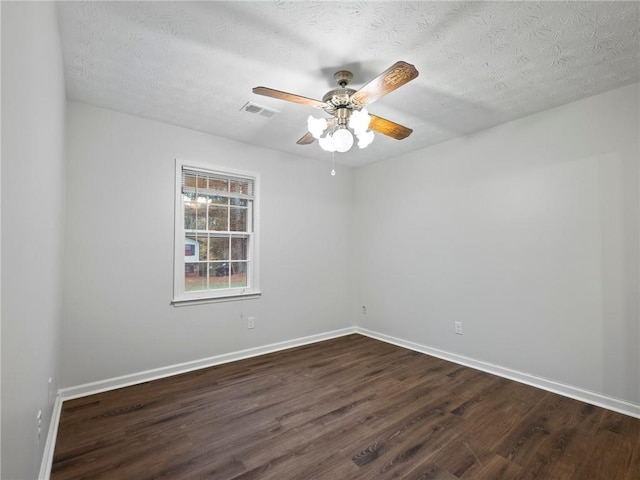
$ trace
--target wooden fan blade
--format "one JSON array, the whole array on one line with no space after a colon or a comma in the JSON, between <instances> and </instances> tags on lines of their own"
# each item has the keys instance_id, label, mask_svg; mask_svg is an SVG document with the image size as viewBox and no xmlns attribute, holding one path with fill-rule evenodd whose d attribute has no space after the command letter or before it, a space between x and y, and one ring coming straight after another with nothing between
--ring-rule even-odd
<instances>
[{"instance_id":1,"label":"wooden fan blade","mask_svg":"<svg viewBox=\"0 0 640 480\"><path fill-rule=\"evenodd\" d=\"M398 140L401 140L409 136L413 131L412 129L383 118L370 114L371 118L369 126L370 129Z\"/></svg>"},{"instance_id":2,"label":"wooden fan blade","mask_svg":"<svg viewBox=\"0 0 640 480\"><path fill-rule=\"evenodd\" d=\"M282 100L314 107L319 108L323 108L326 103L313 99L294 94L289 93L265 87L260 86L253 88L252 93Z\"/></svg>"},{"instance_id":3,"label":"wooden fan blade","mask_svg":"<svg viewBox=\"0 0 640 480\"><path fill-rule=\"evenodd\" d=\"M312 132L307 132L306 134L299 139L296 143L300 145L305 145L313 143L315 139L311 133Z\"/></svg>"},{"instance_id":4,"label":"wooden fan blade","mask_svg":"<svg viewBox=\"0 0 640 480\"><path fill-rule=\"evenodd\" d=\"M399 61L387 69L352 95L351 101L362 106L368 105L381 97L388 94L409 82L417 77L420 74L414 66L403 61Z\"/></svg>"}]
</instances>

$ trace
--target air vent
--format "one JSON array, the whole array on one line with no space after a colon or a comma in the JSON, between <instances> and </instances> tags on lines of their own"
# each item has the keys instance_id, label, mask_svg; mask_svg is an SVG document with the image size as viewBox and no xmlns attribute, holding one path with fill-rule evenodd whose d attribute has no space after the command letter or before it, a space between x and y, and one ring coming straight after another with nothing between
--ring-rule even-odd
<instances>
[{"instance_id":1,"label":"air vent","mask_svg":"<svg viewBox=\"0 0 640 480\"><path fill-rule=\"evenodd\" d=\"M250 113L262 116L267 118L271 118L280 112L251 102L247 102L240 110Z\"/></svg>"}]
</instances>

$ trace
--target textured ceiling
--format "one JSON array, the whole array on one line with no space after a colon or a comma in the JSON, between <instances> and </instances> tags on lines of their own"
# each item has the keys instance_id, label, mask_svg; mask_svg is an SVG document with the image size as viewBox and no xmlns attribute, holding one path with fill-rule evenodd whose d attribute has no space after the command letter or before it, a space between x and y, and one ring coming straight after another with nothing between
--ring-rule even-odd
<instances>
[{"instance_id":1,"label":"textured ceiling","mask_svg":"<svg viewBox=\"0 0 640 480\"><path fill-rule=\"evenodd\" d=\"M371 112L414 129L414 134L401 142L378 134L370 148L335 155L337 161L357 165L385 159L640 80L640 2L158 2L59 2L58 7L68 98L310 158L329 160L331 156L315 144L302 146L295 143L306 131L306 117L320 110L252 94L252 87L265 86L317 99L334 86L333 72L346 68L355 74L351 87L358 88L400 59L415 65L421 76L369 106ZM249 101L281 112L272 118L247 113L241 109Z\"/></svg>"}]
</instances>

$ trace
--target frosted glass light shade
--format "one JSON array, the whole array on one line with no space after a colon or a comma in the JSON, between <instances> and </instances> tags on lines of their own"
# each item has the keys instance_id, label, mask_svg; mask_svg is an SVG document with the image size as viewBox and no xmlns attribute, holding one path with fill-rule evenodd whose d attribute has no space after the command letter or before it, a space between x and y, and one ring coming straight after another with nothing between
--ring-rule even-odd
<instances>
[{"instance_id":1,"label":"frosted glass light shade","mask_svg":"<svg viewBox=\"0 0 640 480\"><path fill-rule=\"evenodd\" d=\"M333 137L330 133L324 137L319 138L318 142L319 142L320 147L324 150L328 152L335 152L336 150L335 146L334 145Z\"/></svg>"},{"instance_id":2,"label":"frosted glass light shade","mask_svg":"<svg viewBox=\"0 0 640 480\"><path fill-rule=\"evenodd\" d=\"M353 111L350 116L349 121L349 127L354 131L355 135L359 135L365 132L369 126L371 118L366 109L363 109L359 111Z\"/></svg>"},{"instance_id":3,"label":"frosted glass light shade","mask_svg":"<svg viewBox=\"0 0 640 480\"><path fill-rule=\"evenodd\" d=\"M357 135L358 141L358 147L362 149L362 148L366 148L372 142L374 138L374 132L370 130Z\"/></svg>"},{"instance_id":4,"label":"frosted glass light shade","mask_svg":"<svg viewBox=\"0 0 640 480\"><path fill-rule=\"evenodd\" d=\"M350 131L345 128L339 128L333 135L333 143L336 151L342 153L347 151L353 146L354 140L353 136Z\"/></svg>"},{"instance_id":5,"label":"frosted glass light shade","mask_svg":"<svg viewBox=\"0 0 640 480\"><path fill-rule=\"evenodd\" d=\"M328 124L325 118L320 118L318 119L310 115L307 120L308 128L309 132L313 135L314 138L319 139L324 131L327 129Z\"/></svg>"}]
</instances>

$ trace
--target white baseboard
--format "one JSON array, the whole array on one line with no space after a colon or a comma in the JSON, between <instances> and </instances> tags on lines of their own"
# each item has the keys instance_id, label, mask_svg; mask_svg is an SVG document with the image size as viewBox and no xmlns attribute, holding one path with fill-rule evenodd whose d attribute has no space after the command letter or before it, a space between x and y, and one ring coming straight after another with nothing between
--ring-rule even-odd
<instances>
[{"instance_id":1,"label":"white baseboard","mask_svg":"<svg viewBox=\"0 0 640 480\"><path fill-rule=\"evenodd\" d=\"M52 466L56 439L62 407L62 399L60 395L58 395L55 400L48 432L45 445L38 480L49 480Z\"/></svg>"},{"instance_id":2,"label":"white baseboard","mask_svg":"<svg viewBox=\"0 0 640 480\"><path fill-rule=\"evenodd\" d=\"M150 381L213 366L249 358L322 341L355 333L355 326L342 329L252 348L183 363L140 372L66 388L60 389L59 393L62 397L63 401L103 392Z\"/></svg>"},{"instance_id":3,"label":"white baseboard","mask_svg":"<svg viewBox=\"0 0 640 480\"><path fill-rule=\"evenodd\" d=\"M52 465L56 439L63 401L103 392L213 366L249 358L356 333L395 345L489 373L611 410L640 419L640 405L618 399L532 375L433 348L359 327L349 327L342 329L215 356L203 359L122 376L62 389L59 390L54 407L40 471L39 480L49 480Z\"/></svg>"},{"instance_id":4,"label":"white baseboard","mask_svg":"<svg viewBox=\"0 0 640 480\"><path fill-rule=\"evenodd\" d=\"M356 332L363 335L392 344L459 364L545 390L633 417L640 418L640 405L598 393L522 372L437 349L359 327L356 327Z\"/></svg>"}]
</instances>

